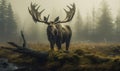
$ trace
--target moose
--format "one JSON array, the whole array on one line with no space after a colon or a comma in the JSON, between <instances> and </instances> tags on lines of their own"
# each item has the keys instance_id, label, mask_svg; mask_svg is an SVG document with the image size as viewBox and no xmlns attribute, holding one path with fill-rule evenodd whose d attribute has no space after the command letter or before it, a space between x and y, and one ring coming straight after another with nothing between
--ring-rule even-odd
<instances>
[{"instance_id":1,"label":"moose","mask_svg":"<svg viewBox=\"0 0 120 71\"><path fill-rule=\"evenodd\" d=\"M61 45L64 43L66 43L66 51L68 51L69 47L72 34L72 31L70 27L71 26L65 25L60 24L63 23L70 22L72 19L75 13L76 8L74 3L69 5L71 5L71 7L67 5L67 6L69 9L69 11L65 9L64 10L66 14L66 17L62 22L59 18L59 16L54 19L54 21L48 21L50 15L46 16L48 17L44 16L42 20L41 15L45 9L43 9L43 10L39 12L38 10L40 6L37 5L39 4L32 4L31 2L30 9L28 6L28 10L30 14L31 15L33 20L35 23L38 22L44 23L48 25L47 30L47 36L50 43L50 46L51 50L54 50L54 45L56 44L58 48L59 51L61 49Z\"/></svg>"}]
</instances>

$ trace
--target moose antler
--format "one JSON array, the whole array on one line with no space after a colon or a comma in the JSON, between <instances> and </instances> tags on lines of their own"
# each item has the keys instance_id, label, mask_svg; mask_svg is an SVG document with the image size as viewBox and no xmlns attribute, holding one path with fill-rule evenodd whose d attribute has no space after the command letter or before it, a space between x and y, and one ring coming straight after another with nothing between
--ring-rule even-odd
<instances>
[{"instance_id":1,"label":"moose antler","mask_svg":"<svg viewBox=\"0 0 120 71\"><path fill-rule=\"evenodd\" d=\"M38 12L38 10L40 6L36 5L38 4L32 4L31 2L31 11L28 7L29 12L32 17L34 21L34 22L38 22L47 23L48 25L49 21L48 23L49 16L48 14L48 17L45 17L44 15L44 20L41 19L41 13L46 9L41 10L43 11ZM67 14L65 19L62 21L59 20L59 15L54 21L54 23L65 23L71 21L75 13L75 10L76 8L74 3L70 5L73 7L71 7L67 5L67 7L71 10L67 11L65 8L64 10L66 13ZM36 9L36 7L37 7L37 8Z\"/></svg>"},{"instance_id":2,"label":"moose antler","mask_svg":"<svg viewBox=\"0 0 120 71\"><path fill-rule=\"evenodd\" d=\"M42 22L42 23L48 23L49 14L48 17L46 17L44 16L44 20L42 20L42 18L41 18L41 13L46 9L44 9L42 11L38 12L38 10L40 6L37 5L37 4L33 4L31 3L31 11L28 6L28 10L34 21L34 22ZM38 6L38 7L37 6ZM37 7L37 8L36 8Z\"/></svg>"},{"instance_id":3,"label":"moose antler","mask_svg":"<svg viewBox=\"0 0 120 71\"><path fill-rule=\"evenodd\" d=\"M71 21L75 13L76 8L74 3L69 5L73 6L72 7L71 9L71 7L67 5L67 7L71 10L67 11L65 8L64 10L66 13L66 17L63 21L59 21L56 23L65 23Z\"/></svg>"}]
</instances>

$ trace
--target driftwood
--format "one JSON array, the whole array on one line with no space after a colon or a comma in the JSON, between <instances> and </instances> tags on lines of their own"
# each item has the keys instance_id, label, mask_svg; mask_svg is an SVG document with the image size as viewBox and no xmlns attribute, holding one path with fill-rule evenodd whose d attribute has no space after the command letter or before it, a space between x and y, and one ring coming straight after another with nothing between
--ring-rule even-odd
<instances>
[{"instance_id":1,"label":"driftwood","mask_svg":"<svg viewBox=\"0 0 120 71\"><path fill-rule=\"evenodd\" d=\"M11 42L6 42L9 44L13 46L14 47L16 48L3 47L3 49L6 49L11 50L15 52L22 53L24 56L24 54L27 55L38 58L42 60L47 59L48 56L48 52L44 52L36 51L31 48L27 47L26 41L24 36L23 31L21 31L21 35L23 40L23 42L22 46L15 44L17 43Z\"/></svg>"}]
</instances>

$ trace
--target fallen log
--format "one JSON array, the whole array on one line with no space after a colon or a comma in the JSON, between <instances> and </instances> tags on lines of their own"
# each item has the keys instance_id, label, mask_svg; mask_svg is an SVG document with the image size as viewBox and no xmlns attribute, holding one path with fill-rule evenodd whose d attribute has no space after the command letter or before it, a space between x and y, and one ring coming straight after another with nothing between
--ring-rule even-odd
<instances>
[{"instance_id":1,"label":"fallen log","mask_svg":"<svg viewBox=\"0 0 120 71\"><path fill-rule=\"evenodd\" d=\"M33 57L41 59L39 60L43 60L47 59L48 55L48 52L43 52L45 51L41 52L43 51L36 51L31 48L27 47L26 41L24 35L22 31L21 30L21 34L23 41L23 45L21 46L13 42L7 42L8 44L16 48L3 47L1 47L1 48L14 51L15 52L22 53L24 55L32 56Z\"/></svg>"}]
</instances>

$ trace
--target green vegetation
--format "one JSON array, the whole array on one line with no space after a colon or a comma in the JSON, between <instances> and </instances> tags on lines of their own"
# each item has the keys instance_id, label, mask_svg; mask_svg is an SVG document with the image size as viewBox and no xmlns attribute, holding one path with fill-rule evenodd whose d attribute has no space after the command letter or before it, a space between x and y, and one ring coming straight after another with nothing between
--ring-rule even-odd
<instances>
[{"instance_id":1,"label":"green vegetation","mask_svg":"<svg viewBox=\"0 0 120 71\"><path fill-rule=\"evenodd\" d=\"M64 52L63 50L59 51L58 52L55 48L55 51L49 51L48 46L49 45L43 44L29 44L30 47L37 51L45 51L49 53L47 60L36 59L36 58L28 56L29 55L24 55L16 52L12 52L12 51L0 48L0 57L9 59L9 63L10 62L17 64L19 66L25 67L25 69L21 71L97 71L119 71L120 69L119 64L120 66L120 58L119 54L120 52L115 50L119 50L120 48L119 44L115 44L101 43L96 44L94 43L87 43L85 44L72 44L69 53ZM10 46L4 45L4 47L8 47L12 48ZM1 47L3 46L2 44Z\"/></svg>"}]
</instances>

